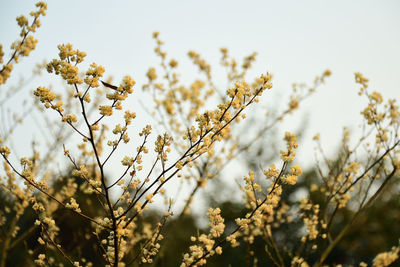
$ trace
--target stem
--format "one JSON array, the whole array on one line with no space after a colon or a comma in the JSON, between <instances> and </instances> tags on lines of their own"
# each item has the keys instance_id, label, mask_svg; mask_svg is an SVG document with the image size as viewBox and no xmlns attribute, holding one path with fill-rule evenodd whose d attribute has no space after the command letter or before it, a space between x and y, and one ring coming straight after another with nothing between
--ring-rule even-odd
<instances>
[{"instance_id":1,"label":"stem","mask_svg":"<svg viewBox=\"0 0 400 267\"><path fill-rule=\"evenodd\" d=\"M5 67L6 66L10 64L14 59L16 55L18 50L16 48L11 57L6 64L4 64L2 69L0 70L0 74L4 71ZM17 47L19 47L24 43L26 38L31 31L29 30L28 30L23 37L20 43ZM31 25L32 28L33 26L36 22L37 18L35 17Z\"/></svg>"},{"instance_id":2,"label":"stem","mask_svg":"<svg viewBox=\"0 0 400 267\"><path fill-rule=\"evenodd\" d=\"M318 267L322 266L323 263L329 255L333 249L342 239L345 235L350 229L350 228L354 222L358 217L378 196L390 179L393 177L397 170L395 166L392 171L376 192L374 194L363 207L360 208L355 214L349 224L346 225L346 226L339 234L335 239L328 247L321 256L318 263L314 266Z\"/></svg>"},{"instance_id":3,"label":"stem","mask_svg":"<svg viewBox=\"0 0 400 267\"><path fill-rule=\"evenodd\" d=\"M119 256L119 243L117 229L117 220L114 215L113 208L110 198L109 192L106 184L104 172L104 166L101 162L94 140L93 129L92 131L91 125L88 120L85 109L83 97L79 97L79 99L82 111L82 115L84 119L88 129L90 136L88 139L92 146L98 166L100 170L101 180L102 185L105 191L105 197L109 211L109 214L112 220L112 226L111 231L113 232L114 240L114 261L113 266L117 267L119 260L118 254ZM77 92L79 92L78 88L76 84L73 84Z\"/></svg>"}]
</instances>

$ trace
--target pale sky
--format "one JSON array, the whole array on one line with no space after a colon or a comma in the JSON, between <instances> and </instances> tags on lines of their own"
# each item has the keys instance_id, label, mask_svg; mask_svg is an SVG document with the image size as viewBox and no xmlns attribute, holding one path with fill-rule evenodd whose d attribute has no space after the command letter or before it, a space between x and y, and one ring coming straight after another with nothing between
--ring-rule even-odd
<instances>
[{"instance_id":1,"label":"pale sky","mask_svg":"<svg viewBox=\"0 0 400 267\"><path fill-rule=\"evenodd\" d=\"M145 74L149 66L156 66L160 60L153 54L154 43L151 37L154 30L160 31L170 57L176 58L180 62L182 77L198 77L197 69L192 66L186 55L189 50L195 50L212 64L217 84L225 85L219 81L218 75L223 73L218 65L220 57L219 47L228 47L232 56L240 59L256 50L259 54L251 75L256 76L267 71L274 74L274 87L271 92L271 99L278 101L289 94L292 82L312 82L314 78L328 68L332 71L332 75L324 86L301 106L302 111L280 126L283 131L296 129L303 116L308 115L309 124L304 143L299 145L306 164L313 158L311 137L320 131L323 145L329 150L334 148L340 141L343 125L356 130L360 119L360 111L366 100L359 102L358 87L354 82L354 72L360 72L370 79L371 90L379 90L385 98L400 98L400 1L337 0L333 1L248 1L220 0L126 1L83 0L53 1L48 2L48 11L36 36L39 40L36 50L15 67L14 77L30 71L36 62L57 57L57 44L70 42L78 49L87 52L87 60L105 66L107 74L113 75L117 80L127 74L135 78L139 88L146 81ZM26 14L33 9L34 0L0 0L0 43L7 48L16 37L18 32L15 16ZM42 84L34 83L31 90ZM7 84L14 84L15 78Z\"/></svg>"}]
</instances>

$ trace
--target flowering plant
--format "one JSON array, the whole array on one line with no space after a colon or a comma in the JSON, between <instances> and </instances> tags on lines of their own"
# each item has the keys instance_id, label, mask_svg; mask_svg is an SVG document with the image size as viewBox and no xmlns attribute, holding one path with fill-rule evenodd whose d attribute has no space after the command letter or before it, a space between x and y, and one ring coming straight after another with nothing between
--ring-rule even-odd
<instances>
[{"instance_id":1,"label":"flowering plant","mask_svg":"<svg viewBox=\"0 0 400 267\"><path fill-rule=\"evenodd\" d=\"M0 267L15 262L23 264L12 256L17 250L25 254L25 264L49 265L66 264L74 266L120 266L148 264L161 264L170 247L170 228L190 216L195 196L215 180L221 180L221 173L224 167L259 146L268 144L267 133L298 108L303 100L311 96L332 72L328 70L315 79L313 86L295 85L286 109L253 126L254 137L243 135L242 121L248 120L246 113L252 106L259 105L273 86L271 73L262 74L250 82L246 76L256 57L256 52L245 58L241 66L230 56L227 48L221 48L221 63L227 70L228 89L223 93L215 85L210 65L197 52L189 51L188 57L204 76L187 85L180 80L177 60L168 58L158 31L152 35L156 43L155 53L161 59L159 68L149 68L142 91L151 96L154 103L154 110L147 104L146 109L157 119L156 128L163 128L154 135L153 125L145 125L135 136L136 119L142 115L131 109L127 101L136 89L136 81L127 75L118 84L105 77L105 68L96 62L84 67L86 53L74 48L72 44L59 44L58 56L45 64L46 71L62 78L67 90L59 91L39 85L33 93L37 101L34 107L44 113L53 112L59 122L49 123L47 131L58 133L45 156L34 148L32 155L16 158L9 144L15 125L0 135L0 153L3 164L0 183L1 197L0 224L4 230L0 239ZM238 183L243 195L240 214L226 222L223 207L210 207L207 212L208 228L186 236L186 246L179 261L181 266L203 266L233 248L247 246L246 255L254 265L260 260L280 266L320 266L334 262L331 255L358 221L384 194L393 195L388 188L398 182L400 165L399 152L399 107L394 99L384 102L381 93L369 89L368 79L356 72L355 79L368 103L361 113L364 119L364 132L353 145L350 141L350 132L345 128L340 149L336 158L330 160L325 157L318 134L314 138L320 153L316 168L306 173L295 161L298 139L294 133L286 132L284 136L285 148L259 171L253 169ZM22 15L16 21L21 28L20 39L12 44L10 59L3 64L4 53L0 45L0 90L4 90L14 64L34 50L37 40L32 36L40 25L40 17L46 14L46 3L40 2L36 4L38 10L31 13L32 24ZM173 181L186 181L191 186L189 198L182 200L182 208L177 208L167 189ZM372 261L373 266L387 266L397 260L400 247L395 245L390 251L379 253ZM58 158L53 153L60 150L67 161L61 175L53 169ZM307 194L302 198L294 201L289 197L299 183L306 185ZM161 215L154 208L161 198L167 206ZM117 154L120 148L134 145L127 153ZM283 234L282 229L295 229L290 237ZM306 184L305 179L313 180L312 184Z\"/></svg>"}]
</instances>

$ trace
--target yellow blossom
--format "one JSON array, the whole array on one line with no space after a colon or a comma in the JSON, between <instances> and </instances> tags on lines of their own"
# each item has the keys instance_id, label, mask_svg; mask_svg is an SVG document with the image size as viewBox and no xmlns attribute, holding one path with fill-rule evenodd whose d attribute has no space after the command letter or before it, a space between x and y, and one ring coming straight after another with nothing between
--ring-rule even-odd
<instances>
[{"instance_id":1,"label":"yellow blossom","mask_svg":"<svg viewBox=\"0 0 400 267\"><path fill-rule=\"evenodd\" d=\"M107 116L111 116L113 114L112 107L107 105L103 105L105 106L100 106L99 108L101 116L102 115Z\"/></svg>"}]
</instances>

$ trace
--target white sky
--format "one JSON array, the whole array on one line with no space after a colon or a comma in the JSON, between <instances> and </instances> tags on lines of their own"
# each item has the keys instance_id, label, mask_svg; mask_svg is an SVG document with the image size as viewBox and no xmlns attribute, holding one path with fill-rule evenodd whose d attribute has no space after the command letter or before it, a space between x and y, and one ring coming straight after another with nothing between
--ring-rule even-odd
<instances>
[{"instance_id":1,"label":"white sky","mask_svg":"<svg viewBox=\"0 0 400 267\"><path fill-rule=\"evenodd\" d=\"M344 0L326 1L251 1L217 0L129 1L79 0L57 1L48 2L48 11L36 36L39 40L38 46L31 56L15 67L15 77L30 71L36 62L57 57L57 44L69 42L79 49L88 53L87 60L105 66L107 72L118 79L126 74L132 75L138 83L137 89L146 81L145 74L149 66L156 66L159 61L153 54L154 43L151 37L153 31L160 31L170 57L176 58L183 66L180 70L184 77L198 77L197 71L189 62L186 55L189 50L197 51L212 64L218 75L219 47L229 47L231 55L239 59L255 50L260 54L252 72L256 76L267 71L274 74L274 86L271 97L279 101L279 97L288 94L293 82L312 82L315 76L320 74L327 68L331 69L333 74L319 91L301 106L303 111L283 125L282 131L295 129L303 116L307 113L310 125L305 138L309 141L316 132L321 132L323 145L332 150L340 141L343 125L356 129L362 104L357 95L358 87L354 82L354 72L363 72L371 81L371 89L379 90L385 98L400 98L400 1L348 1ZM30 0L0 0L0 43L7 48L17 36L16 16L29 13L35 3ZM313 159L312 143L306 140L301 147L306 162ZM41 84L32 84L32 89Z\"/></svg>"}]
</instances>

